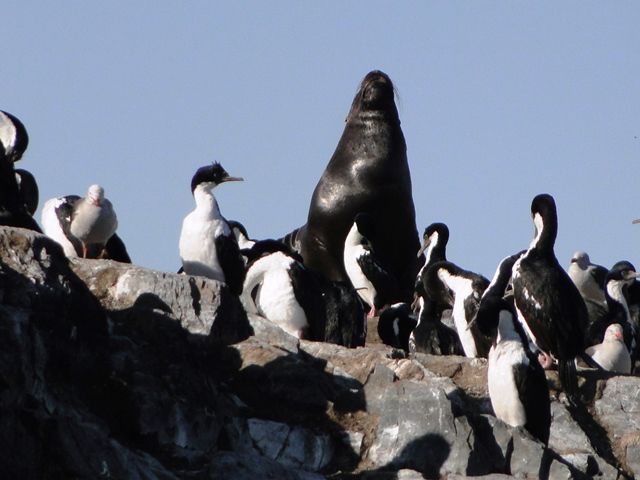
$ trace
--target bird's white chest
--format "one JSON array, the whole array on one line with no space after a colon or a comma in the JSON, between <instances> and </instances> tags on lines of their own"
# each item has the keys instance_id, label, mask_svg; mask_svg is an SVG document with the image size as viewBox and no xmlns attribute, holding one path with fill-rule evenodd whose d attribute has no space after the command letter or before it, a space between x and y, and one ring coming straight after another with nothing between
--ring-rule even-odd
<instances>
[{"instance_id":1,"label":"bird's white chest","mask_svg":"<svg viewBox=\"0 0 640 480\"><path fill-rule=\"evenodd\" d=\"M117 227L117 218L110 204L105 200L103 206L97 206L85 201L78 209L72 220L70 227L70 232L77 238L87 244L100 243L104 243L114 234Z\"/></svg>"},{"instance_id":2,"label":"bird's white chest","mask_svg":"<svg viewBox=\"0 0 640 480\"><path fill-rule=\"evenodd\" d=\"M225 221L221 218L214 217L196 209L184 218L179 243L180 255L185 273L192 275L201 275L224 282L224 277L217 254L215 243L217 236L224 234L229 235L230 231Z\"/></svg>"},{"instance_id":3,"label":"bird's white chest","mask_svg":"<svg viewBox=\"0 0 640 480\"><path fill-rule=\"evenodd\" d=\"M438 275L454 293L454 300L452 316L456 330L458 334L466 357L473 358L478 356L477 349L471 330L467 328L469 319L466 318L466 315L464 303L466 299L474 294L471 279L456 277L444 272Z\"/></svg>"},{"instance_id":4,"label":"bird's white chest","mask_svg":"<svg viewBox=\"0 0 640 480\"><path fill-rule=\"evenodd\" d=\"M526 422L526 415L524 407L520 399L514 377L513 366L517 364L528 364L528 359L520 343L512 340L499 342L490 349L488 361L488 388L491 401L496 417L511 426L523 426Z\"/></svg>"},{"instance_id":5,"label":"bird's white chest","mask_svg":"<svg viewBox=\"0 0 640 480\"><path fill-rule=\"evenodd\" d=\"M370 254L360 245L345 245L344 252L344 263L347 274L354 288L362 299L370 306L374 306L375 289L371 281L366 277L357 261L359 257Z\"/></svg>"},{"instance_id":6,"label":"bird's white chest","mask_svg":"<svg viewBox=\"0 0 640 480\"><path fill-rule=\"evenodd\" d=\"M257 284L257 288L255 299L255 305L257 313L275 323L290 334L298 336L302 330L308 326L308 320L304 311L297 301L288 271L293 260L281 253L274 253L257 261L252 265L247 273L243 290L242 299L243 303L252 302L250 295Z\"/></svg>"},{"instance_id":7,"label":"bird's white chest","mask_svg":"<svg viewBox=\"0 0 640 480\"><path fill-rule=\"evenodd\" d=\"M591 354L594 361L596 361L604 370L621 373L628 374L631 372L631 359L628 351L624 343L620 341L606 341L592 348L587 349L587 353Z\"/></svg>"}]
</instances>

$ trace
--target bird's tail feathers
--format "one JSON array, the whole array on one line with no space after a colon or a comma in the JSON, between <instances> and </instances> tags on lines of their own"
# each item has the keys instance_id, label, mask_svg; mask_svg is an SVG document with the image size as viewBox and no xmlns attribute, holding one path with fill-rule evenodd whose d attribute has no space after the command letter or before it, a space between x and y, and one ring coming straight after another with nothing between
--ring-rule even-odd
<instances>
[{"instance_id":1,"label":"bird's tail feathers","mask_svg":"<svg viewBox=\"0 0 640 480\"><path fill-rule=\"evenodd\" d=\"M562 360L558 360L558 372L560 383L571 404L576 405L580 402L576 364L574 359L564 359Z\"/></svg>"}]
</instances>

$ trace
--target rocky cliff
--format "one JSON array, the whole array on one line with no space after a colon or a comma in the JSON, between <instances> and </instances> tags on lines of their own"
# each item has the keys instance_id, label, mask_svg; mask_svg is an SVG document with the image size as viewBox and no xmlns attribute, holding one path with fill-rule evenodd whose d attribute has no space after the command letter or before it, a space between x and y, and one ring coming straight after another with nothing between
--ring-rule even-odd
<instances>
[{"instance_id":1,"label":"rocky cliff","mask_svg":"<svg viewBox=\"0 0 640 480\"><path fill-rule=\"evenodd\" d=\"M260 317L247 317L239 303L222 285L211 280L161 272L104 260L67 260L59 246L45 237L26 230L0 226L0 478L31 479L259 479L308 480L326 478L344 479L501 478L631 478L640 473L640 378L581 372L582 392L589 402L583 407L570 409L553 388L551 441L547 450L522 430L508 428L493 417L486 389L486 362L478 359L417 355L408 358L371 340L365 348L349 349L330 344L299 341ZM551 387L558 379L549 373Z\"/></svg>"}]
</instances>

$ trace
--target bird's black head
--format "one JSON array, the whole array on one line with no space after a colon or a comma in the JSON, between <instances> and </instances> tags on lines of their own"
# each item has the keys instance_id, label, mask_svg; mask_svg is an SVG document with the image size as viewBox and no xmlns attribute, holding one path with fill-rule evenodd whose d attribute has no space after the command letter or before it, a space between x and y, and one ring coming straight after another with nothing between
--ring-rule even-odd
<instances>
[{"instance_id":1,"label":"bird's black head","mask_svg":"<svg viewBox=\"0 0 640 480\"><path fill-rule=\"evenodd\" d=\"M533 219L535 230L535 240L537 247L546 250L552 250L556 239L558 225L556 204L553 197L548 194L540 194L533 198L531 206L531 215Z\"/></svg>"},{"instance_id":2,"label":"bird's black head","mask_svg":"<svg viewBox=\"0 0 640 480\"><path fill-rule=\"evenodd\" d=\"M435 222L426 227L423 234L423 239L425 241L435 233L438 233L438 241L446 243L449 237L449 230L446 224L439 222Z\"/></svg>"},{"instance_id":3,"label":"bird's black head","mask_svg":"<svg viewBox=\"0 0 640 480\"><path fill-rule=\"evenodd\" d=\"M277 240L269 239L257 241L251 248L241 250L242 254L247 257L248 261L251 262L268 255L278 252L280 252L292 258L296 261L302 264L303 260L302 256L293 250L287 245Z\"/></svg>"},{"instance_id":4,"label":"bird's black head","mask_svg":"<svg viewBox=\"0 0 640 480\"><path fill-rule=\"evenodd\" d=\"M531 212L532 216L539 214L544 218L550 218L551 216L555 217L557 213L555 202L554 198L548 194L538 194L533 200L531 206Z\"/></svg>"},{"instance_id":5,"label":"bird's black head","mask_svg":"<svg viewBox=\"0 0 640 480\"><path fill-rule=\"evenodd\" d=\"M191 181L191 189L192 194L198 185L208 184L212 184L212 186L216 186L222 183L230 181L242 181L242 177L231 177L221 165L220 163L214 162L213 164L199 168L196 172Z\"/></svg>"},{"instance_id":6,"label":"bird's black head","mask_svg":"<svg viewBox=\"0 0 640 480\"><path fill-rule=\"evenodd\" d=\"M492 336L499 324L499 315L501 310L510 310L509 304L500 296L493 296L483 297L481 301L473 321L484 335Z\"/></svg>"},{"instance_id":7,"label":"bird's black head","mask_svg":"<svg viewBox=\"0 0 640 480\"><path fill-rule=\"evenodd\" d=\"M29 139L26 129L21 121L16 117L8 112L0 111L0 143L4 151L4 155L7 160L15 162L19 160L27 149Z\"/></svg>"},{"instance_id":8,"label":"bird's black head","mask_svg":"<svg viewBox=\"0 0 640 480\"><path fill-rule=\"evenodd\" d=\"M240 222L233 220L228 220L227 222L232 231L238 230L244 237L249 238L246 228Z\"/></svg>"},{"instance_id":9,"label":"bird's black head","mask_svg":"<svg viewBox=\"0 0 640 480\"><path fill-rule=\"evenodd\" d=\"M635 279L638 275L633 264L628 261L619 261L610 269L606 276L606 280L607 284L610 280L619 281L630 281Z\"/></svg>"}]
</instances>

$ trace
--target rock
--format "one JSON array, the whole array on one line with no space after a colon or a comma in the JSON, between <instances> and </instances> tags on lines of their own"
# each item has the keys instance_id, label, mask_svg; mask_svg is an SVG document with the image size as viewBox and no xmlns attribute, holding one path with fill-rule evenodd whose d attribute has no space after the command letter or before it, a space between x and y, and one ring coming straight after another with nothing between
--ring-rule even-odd
<instances>
[{"instance_id":1,"label":"rock","mask_svg":"<svg viewBox=\"0 0 640 480\"><path fill-rule=\"evenodd\" d=\"M74 271L87 285L93 294L98 298L105 309L113 311L126 312L130 318L139 318L145 315L158 314L177 322L190 333L209 336L226 344L234 343L244 339L253 333L239 300L229 292L225 285L217 281L197 276L170 274L111 261L76 259L71 260L71 266Z\"/></svg>"},{"instance_id":2,"label":"rock","mask_svg":"<svg viewBox=\"0 0 640 480\"><path fill-rule=\"evenodd\" d=\"M568 466L558 461L554 460L551 465L549 473L549 480L570 480L574 478Z\"/></svg>"},{"instance_id":3,"label":"rock","mask_svg":"<svg viewBox=\"0 0 640 480\"><path fill-rule=\"evenodd\" d=\"M365 396L369 412L379 417L379 422L375 439L365 457L376 466L392 466L396 469L408 468L419 471L430 477L436 477L443 471L452 473L464 471L468 452L461 452L452 449L451 444L460 443L460 437L466 434L457 431L450 403L445 392L440 386L420 383L407 380L394 381L394 372L383 365L377 365L373 374L365 386Z\"/></svg>"},{"instance_id":4,"label":"rock","mask_svg":"<svg viewBox=\"0 0 640 480\"><path fill-rule=\"evenodd\" d=\"M598 420L607 432L613 448L614 453L620 459L623 466L631 475L640 476L640 471L637 453L640 442L640 396L640 377L620 376L611 378L607 381L601 397L595 403L595 411Z\"/></svg>"},{"instance_id":5,"label":"rock","mask_svg":"<svg viewBox=\"0 0 640 480\"><path fill-rule=\"evenodd\" d=\"M524 429L513 429L513 450L510 461L510 471L512 475L536 478L544 478L546 472L548 472L551 461L549 452L545 452L545 447L539 442L535 440Z\"/></svg>"},{"instance_id":6,"label":"rock","mask_svg":"<svg viewBox=\"0 0 640 480\"><path fill-rule=\"evenodd\" d=\"M221 452L213 456L210 466L207 478L209 480L254 480L258 479L265 480L324 480L324 476L313 473L302 471L289 469L274 461L261 456L243 453L231 452Z\"/></svg>"},{"instance_id":7,"label":"rock","mask_svg":"<svg viewBox=\"0 0 640 480\"><path fill-rule=\"evenodd\" d=\"M325 467L332 459L334 449L330 438L327 434L316 435L311 430L299 427L292 427L284 423L264 420L253 418L247 419L234 419L233 424L228 430L233 450L256 454L278 462L284 466L311 471L318 471Z\"/></svg>"},{"instance_id":8,"label":"rock","mask_svg":"<svg viewBox=\"0 0 640 480\"><path fill-rule=\"evenodd\" d=\"M291 480L346 479L393 480L401 479L610 478L638 476L640 452L639 377L594 376L589 385L596 397L595 404L569 408L553 400L550 447L546 449L522 429L508 427L493 415L486 388L486 361L453 356L401 355L380 343L354 348L296 339L262 317L245 315L236 299L219 282L100 260L67 259L58 245L38 233L5 227L0 228L0 446L0 470L5 478L38 479L43 478L232 479L267 478Z\"/></svg>"},{"instance_id":9,"label":"rock","mask_svg":"<svg viewBox=\"0 0 640 480\"><path fill-rule=\"evenodd\" d=\"M565 406L554 400L551 404L552 425L549 442L549 447L560 456L562 460L583 474L591 476L603 475L606 477L617 476L617 469L608 463L597 454L585 432L573 418Z\"/></svg>"}]
</instances>

